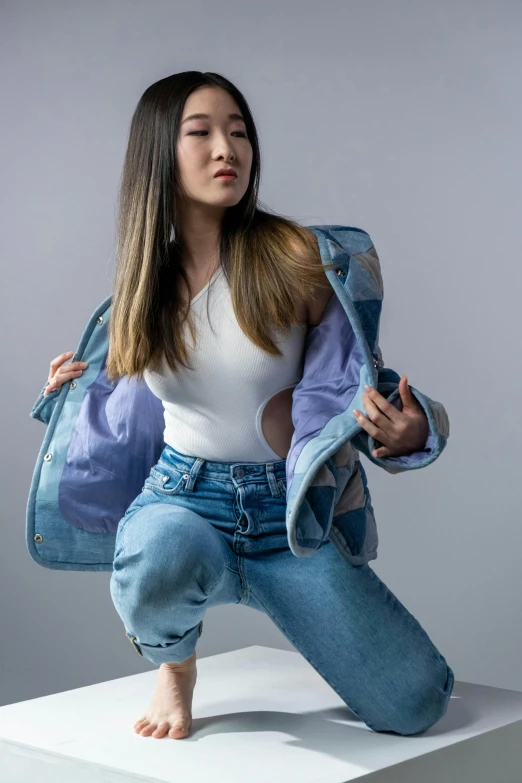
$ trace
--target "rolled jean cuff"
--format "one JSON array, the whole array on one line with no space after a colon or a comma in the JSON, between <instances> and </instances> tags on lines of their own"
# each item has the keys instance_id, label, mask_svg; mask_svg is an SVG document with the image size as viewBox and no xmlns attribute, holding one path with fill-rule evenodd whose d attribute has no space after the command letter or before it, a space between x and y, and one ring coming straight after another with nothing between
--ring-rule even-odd
<instances>
[{"instance_id":1,"label":"rolled jean cuff","mask_svg":"<svg viewBox=\"0 0 522 783\"><path fill-rule=\"evenodd\" d=\"M152 646L142 643L138 643L135 636L132 632L125 629L126 635L134 647L137 653L151 662L158 665L167 662L182 662L191 656L194 651L197 642L202 633L203 625L203 619L199 624L188 632L180 641L166 646Z\"/></svg>"}]
</instances>

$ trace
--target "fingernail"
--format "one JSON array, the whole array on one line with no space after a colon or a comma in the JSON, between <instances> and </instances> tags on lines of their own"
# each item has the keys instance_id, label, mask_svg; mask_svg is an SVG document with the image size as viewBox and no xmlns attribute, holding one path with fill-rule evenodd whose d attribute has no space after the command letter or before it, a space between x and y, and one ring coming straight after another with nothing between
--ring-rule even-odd
<instances>
[{"instance_id":1,"label":"fingernail","mask_svg":"<svg viewBox=\"0 0 522 783\"><path fill-rule=\"evenodd\" d=\"M353 408L353 412L356 417L358 417L360 414L358 410L354 409Z\"/></svg>"},{"instance_id":2,"label":"fingernail","mask_svg":"<svg viewBox=\"0 0 522 783\"><path fill-rule=\"evenodd\" d=\"M368 385L364 385L364 388L366 392L367 392L371 391L371 387Z\"/></svg>"}]
</instances>

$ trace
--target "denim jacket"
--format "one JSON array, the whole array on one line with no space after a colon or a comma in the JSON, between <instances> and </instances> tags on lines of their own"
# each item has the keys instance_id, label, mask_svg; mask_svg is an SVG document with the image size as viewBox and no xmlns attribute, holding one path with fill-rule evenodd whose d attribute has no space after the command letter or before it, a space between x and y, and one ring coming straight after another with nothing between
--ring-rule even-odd
<instances>
[{"instance_id":1,"label":"denim jacket","mask_svg":"<svg viewBox=\"0 0 522 783\"><path fill-rule=\"evenodd\" d=\"M362 399L365 384L371 385L401 411L403 407L398 388L399 374L384 366L378 342L383 290L379 259L369 234L362 229L339 225L307 226L316 235L323 265L335 261L339 268L325 271L334 291L319 325L310 328L306 336L303 377L293 390L292 419L295 427L286 461L286 523L289 547L295 556L312 556L327 538L352 565L362 565L377 557L378 536L371 498L360 454L392 474L427 466L439 457L449 437L449 420L444 406L409 386L428 417L429 433L424 448L407 456L376 458L370 453L377 447L373 438L359 425L352 412L355 407L368 417ZM109 383L105 370L111 302L111 295L98 306L87 323L72 361L86 361L90 364L82 374L44 397L44 386L29 415L48 425L34 471L27 504L26 543L30 556L43 567L66 570L112 570L117 525L139 492L165 446L163 405L142 380L127 376Z\"/></svg>"}]
</instances>

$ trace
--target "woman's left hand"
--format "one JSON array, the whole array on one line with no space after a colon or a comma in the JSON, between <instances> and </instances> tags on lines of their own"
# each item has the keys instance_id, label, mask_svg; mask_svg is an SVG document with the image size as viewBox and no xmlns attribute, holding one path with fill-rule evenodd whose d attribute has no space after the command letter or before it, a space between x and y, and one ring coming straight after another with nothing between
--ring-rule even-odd
<instances>
[{"instance_id":1,"label":"woman's left hand","mask_svg":"<svg viewBox=\"0 0 522 783\"><path fill-rule=\"evenodd\" d=\"M365 386L367 393L363 395L363 403L370 418L368 419L359 411L354 408L354 415L362 428L383 445L372 452L373 457L383 458L408 455L423 448L429 433L429 424L427 416L422 407L413 395L407 383L407 376L402 376L398 387L404 410L400 411L374 388Z\"/></svg>"}]
</instances>

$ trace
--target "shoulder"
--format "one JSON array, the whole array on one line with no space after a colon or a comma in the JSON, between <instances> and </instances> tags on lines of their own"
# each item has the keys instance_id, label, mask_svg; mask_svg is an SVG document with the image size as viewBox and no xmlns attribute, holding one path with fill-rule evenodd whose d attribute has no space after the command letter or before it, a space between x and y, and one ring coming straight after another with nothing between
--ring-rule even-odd
<instances>
[{"instance_id":1,"label":"shoulder","mask_svg":"<svg viewBox=\"0 0 522 783\"><path fill-rule=\"evenodd\" d=\"M333 288L328 289L322 288L317 288L314 294L307 303L307 321L310 326L317 326L321 321L327 306L331 299L334 293Z\"/></svg>"},{"instance_id":2,"label":"shoulder","mask_svg":"<svg viewBox=\"0 0 522 783\"><path fill-rule=\"evenodd\" d=\"M317 326L321 321L325 310L334 293L333 287L317 286L312 295L302 302L303 312L303 316L309 326ZM312 229L319 227L300 226L304 233L305 241L303 245L303 234L298 238L290 239L293 251L298 254L300 252L306 254L308 260L312 259L318 266L322 266L322 260L316 232Z\"/></svg>"}]
</instances>

